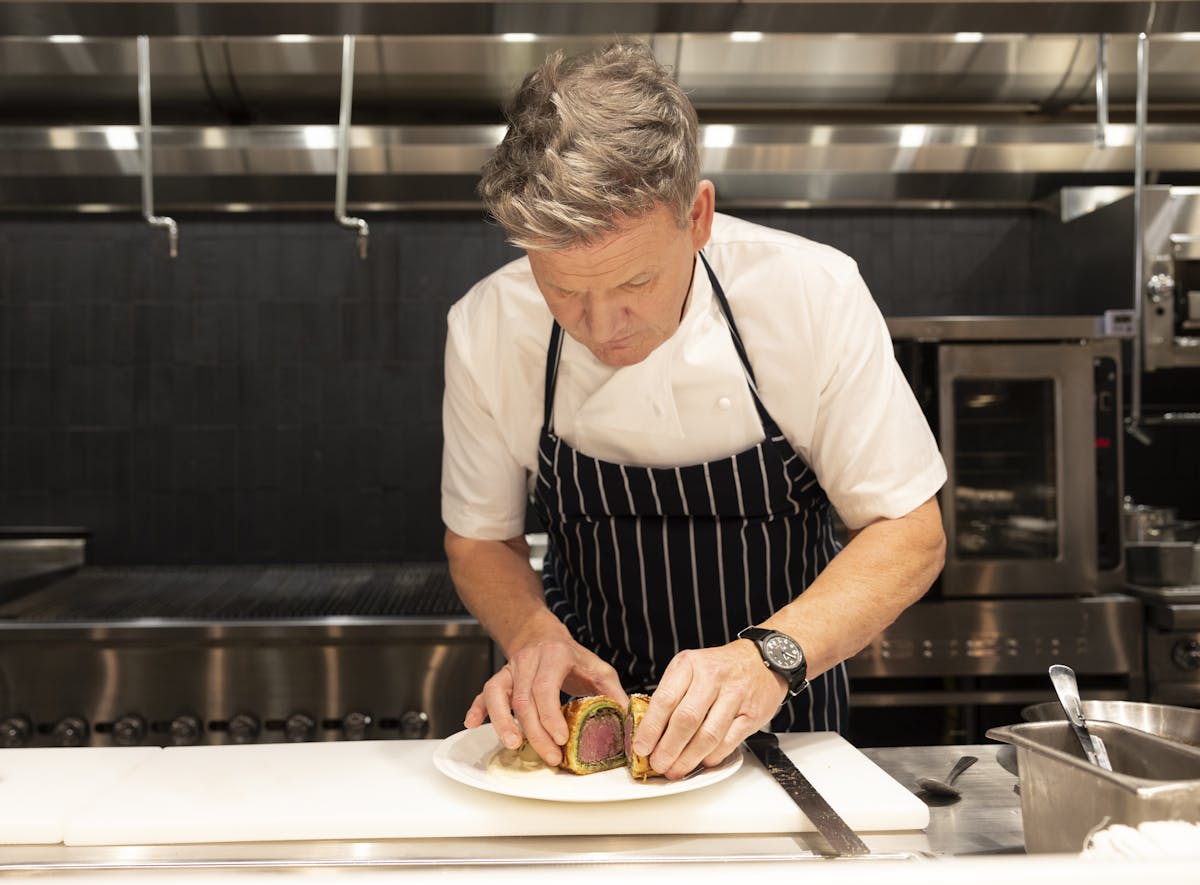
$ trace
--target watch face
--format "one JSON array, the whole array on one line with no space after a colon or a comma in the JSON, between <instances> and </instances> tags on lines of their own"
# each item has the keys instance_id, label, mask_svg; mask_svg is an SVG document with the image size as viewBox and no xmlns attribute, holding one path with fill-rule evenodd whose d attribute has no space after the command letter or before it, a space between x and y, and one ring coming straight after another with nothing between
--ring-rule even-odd
<instances>
[{"instance_id":1,"label":"watch face","mask_svg":"<svg viewBox=\"0 0 1200 885\"><path fill-rule=\"evenodd\" d=\"M785 635L776 634L767 638L763 644L765 656L775 665L787 669L793 669L799 666L802 660L802 656L799 646L791 639Z\"/></svg>"}]
</instances>

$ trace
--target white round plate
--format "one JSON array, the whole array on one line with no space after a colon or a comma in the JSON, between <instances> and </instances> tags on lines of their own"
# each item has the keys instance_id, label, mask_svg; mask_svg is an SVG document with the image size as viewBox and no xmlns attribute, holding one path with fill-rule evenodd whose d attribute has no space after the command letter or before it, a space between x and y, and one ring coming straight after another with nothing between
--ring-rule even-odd
<instances>
[{"instance_id":1,"label":"white round plate","mask_svg":"<svg viewBox=\"0 0 1200 885\"><path fill-rule=\"evenodd\" d=\"M568 802L609 802L651 798L702 789L726 779L741 767L743 759L740 747L719 765L683 780L672 781L659 777L643 781L632 778L624 766L602 772L582 776L548 767L532 771L489 770L488 762L502 747L491 726L486 725L459 732L443 740L434 753L433 760L437 769L450 778L469 786L496 793L524 798Z\"/></svg>"}]
</instances>

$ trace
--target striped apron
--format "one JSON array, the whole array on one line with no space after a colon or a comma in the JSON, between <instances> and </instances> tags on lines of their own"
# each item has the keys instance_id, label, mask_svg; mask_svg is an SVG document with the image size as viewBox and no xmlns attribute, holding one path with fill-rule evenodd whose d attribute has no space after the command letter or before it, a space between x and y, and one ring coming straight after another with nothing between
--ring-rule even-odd
<instances>
[{"instance_id":1,"label":"striped apron","mask_svg":"<svg viewBox=\"0 0 1200 885\"><path fill-rule=\"evenodd\" d=\"M675 468L647 468L603 461L578 452L553 433L553 404L563 339L562 327L554 323L547 357L544 415L533 504L550 537L542 575L547 604L578 642L615 667L627 691L653 691L670 659L681 650L718 646L730 642L743 627L759 623L804 591L841 548L835 537L829 501L811 469L792 448L758 397L754 374L722 288L705 259L700 255L727 323L765 431L764 441L731 457ZM770 724L774 731L846 730L849 686L843 663L813 679L809 689L784 703Z\"/></svg>"}]
</instances>

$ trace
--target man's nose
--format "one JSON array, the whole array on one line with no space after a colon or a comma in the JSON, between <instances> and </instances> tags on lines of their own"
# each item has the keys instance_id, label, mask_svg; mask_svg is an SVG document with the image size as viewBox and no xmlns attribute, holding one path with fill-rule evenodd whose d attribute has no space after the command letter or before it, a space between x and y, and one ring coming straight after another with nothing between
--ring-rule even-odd
<instances>
[{"instance_id":1,"label":"man's nose","mask_svg":"<svg viewBox=\"0 0 1200 885\"><path fill-rule=\"evenodd\" d=\"M621 332L623 320L623 308L611 299L590 297L588 307L589 330L593 339L600 342L607 341L617 336Z\"/></svg>"}]
</instances>

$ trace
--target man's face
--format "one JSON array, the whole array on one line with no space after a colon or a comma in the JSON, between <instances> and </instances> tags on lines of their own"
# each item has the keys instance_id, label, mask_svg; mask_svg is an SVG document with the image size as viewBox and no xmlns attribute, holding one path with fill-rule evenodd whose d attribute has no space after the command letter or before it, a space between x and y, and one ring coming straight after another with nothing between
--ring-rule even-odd
<instances>
[{"instance_id":1,"label":"man's face","mask_svg":"<svg viewBox=\"0 0 1200 885\"><path fill-rule=\"evenodd\" d=\"M585 346L604 364L616 367L637 364L674 333L679 324L690 286L696 252L707 242L713 215L713 185L702 181L686 228L679 228L671 211L661 205L651 212L625 221L615 231L588 245L554 250L531 250L528 254L534 277L556 321L572 337Z\"/></svg>"}]
</instances>

